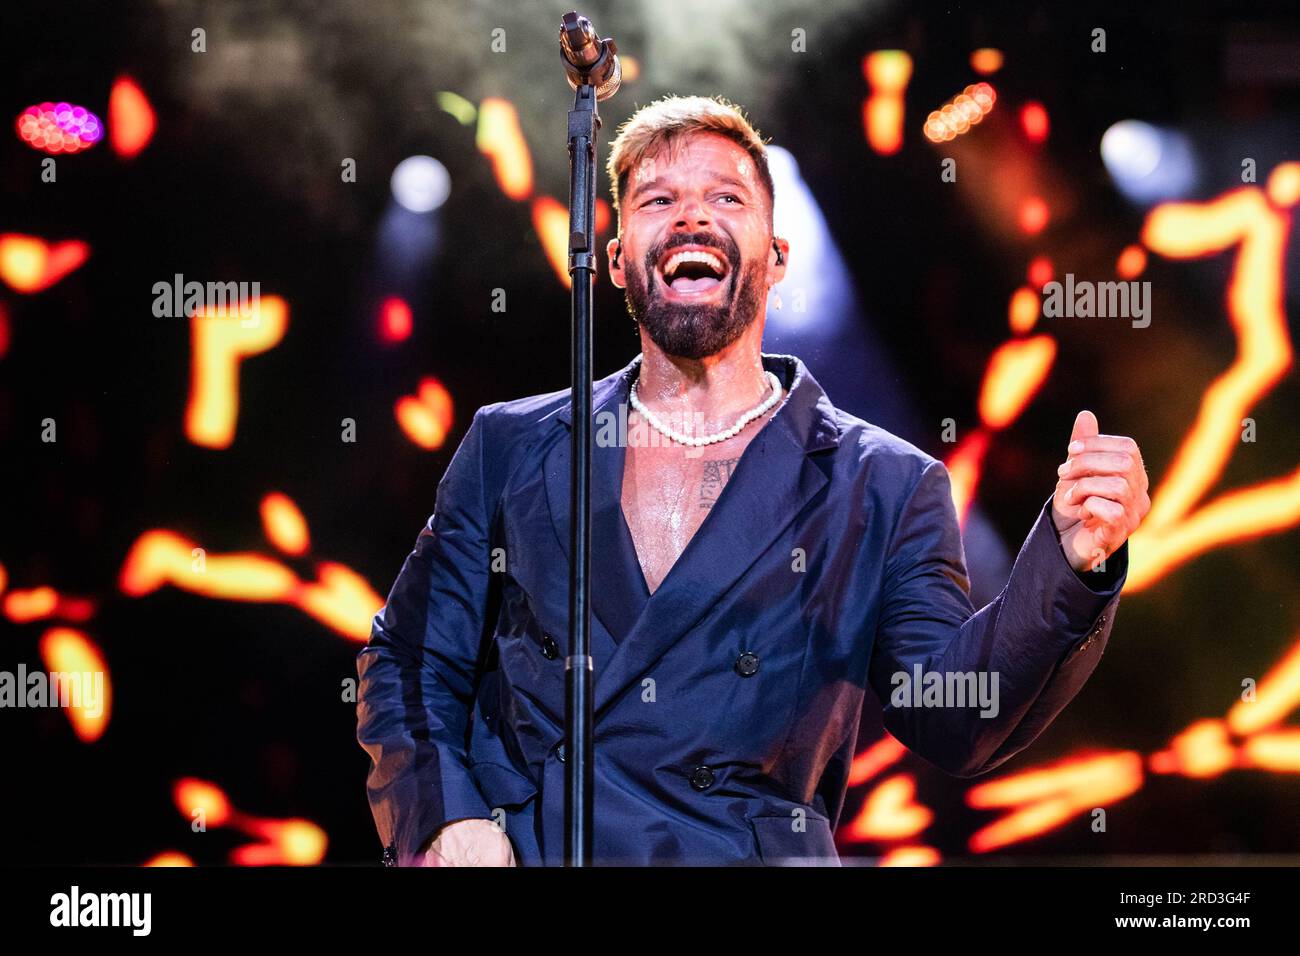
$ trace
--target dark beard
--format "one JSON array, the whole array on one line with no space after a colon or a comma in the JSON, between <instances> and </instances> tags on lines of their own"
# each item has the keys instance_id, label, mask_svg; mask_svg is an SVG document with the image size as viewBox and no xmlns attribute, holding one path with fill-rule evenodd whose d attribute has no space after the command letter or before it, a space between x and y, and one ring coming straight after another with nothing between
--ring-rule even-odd
<instances>
[{"instance_id":1,"label":"dark beard","mask_svg":"<svg viewBox=\"0 0 1300 956\"><path fill-rule=\"evenodd\" d=\"M737 339L757 317L764 302L762 282L764 263L757 261L744 270L737 285L737 272L734 268L726 281L732 284L721 302L711 305L684 305L666 302L658 283L653 282L654 263L658 261L658 255L648 256L643 270L627 269L625 296L628 312L646 331L654 343L668 355L694 360L718 353ZM646 278L651 278L651 290L646 287Z\"/></svg>"}]
</instances>

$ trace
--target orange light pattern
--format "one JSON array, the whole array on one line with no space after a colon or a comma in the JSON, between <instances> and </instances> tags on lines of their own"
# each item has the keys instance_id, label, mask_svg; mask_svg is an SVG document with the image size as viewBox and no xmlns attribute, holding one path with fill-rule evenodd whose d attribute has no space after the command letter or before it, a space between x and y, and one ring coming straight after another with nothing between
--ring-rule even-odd
<instances>
[{"instance_id":1,"label":"orange light pattern","mask_svg":"<svg viewBox=\"0 0 1300 956\"><path fill-rule=\"evenodd\" d=\"M0 234L0 278L14 290L25 295L44 291L81 266L89 258L90 248L87 243L77 240L67 240L51 244L36 236L13 233Z\"/></svg>"},{"instance_id":2,"label":"orange light pattern","mask_svg":"<svg viewBox=\"0 0 1300 956\"><path fill-rule=\"evenodd\" d=\"M253 303L250 316L240 316L238 305L197 312L191 317L192 345L191 388L185 423L186 436L196 445L217 449L227 448L233 442L238 414L239 384L239 366L245 359L271 349L281 341L288 325L288 306L284 299L277 296L263 296Z\"/></svg>"},{"instance_id":3,"label":"orange light pattern","mask_svg":"<svg viewBox=\"0 0 1300 956\"><path fill-rule=\"evenodd\" d=\"M1004 62L1003 52L995 48L980 48L973 51L970 57L970 63L972 70L981 75L990 75L1000 70Z\"/></svg>"},{"instance_id":4,"label":"orange light pattern","mask_svg":"<svg viewBox=\"0 0 1300 956\"><path fill-rule=\"evenodd\" d=\"M1037 256L1030 262L1027 272L1027 278L1032 291L1039 290L1054 278L1054 269L1051 259L1046 256ZM1035 312L1037 312L1038 304L1035 300Z\"/></svg>"},{"instance_id":5,"label":"orange light pattern","mask_svg":"<svg viewBox=\"0 0 1300 956\"><path fill-rule=\"evenodd\" d=\"M124 593L139 598L166 584L206 597L229 600L291 604L351 640L368 641L370 620L384 602L360 577L332 563L321 564L319 582L301 582L290 569L273 560L254 553L205 556L203 570L197 570L191 555L193 543L172 532L157 530L144 533L133 546L121 571L120 586Z\"/></svg>"},{"instance_id":6,"label":"orange light pattern","mask_svg":"<svg viewBox=\"0 0 1300 956\"><path fill-rule=\"evenodd\" d=\"M410 440L421 448L431 451L442 446L451 428L453 421L453 403L450 393L437 378L426 377L421 379L416 396L403 396L395 403L394 410L398 424Z\"/></svg>"},{"instance_id":7,"label":"orange light pattern","mask_svg":"<svg viewBox=\"0 0 1300 956\"><path fill-rule=\"evenodd\" d=\"M204 826L220 828L230 823L234 812L231 803L221 788L214 784L195 778L183 778L175 782L172 793L174 803L181 814L191 821L201 819Z\"/></svg>"},{"instance_id":8,"label":"orange light pattern","mask_svg":"<svg viewBox=\"0 0 1300 956\"><path fill-rule=\"evenodd\" d=\"M1045 768L1027 771L973 787L966 795L968 805L976 809L1013 808L1012 812L973 834L968 843L971 852L984 853L1042 834L1059 826L1079 813L1116 802L1136 792L1143 783L1142 759L1135 752L1115 752L1099 755L1070 758Z\"/></svg>"},{"instance_id":9,"label":"orange light pattern","mask_svg":"<svg viewBox=\"0 0 1300 956\"><path fill-rule=\"evenodd\" d=\"M1050 122L1046 108L1040 103L1032 101L1025 104L1021 109L1019 118L1021 127L1027 139L1032 143L1038 144L1046 141L1050 128Z\"/></svg>"},{"instance_id":10,"label":"orange light pattern","mask_svg":"<svg viewBox=\"0 0 1300 956\"><path fill-rule=\"evenodd\" d=\"M1050 212L1048 206L1042 198L1037 196L1030 196L1023 200L1018 211L1018 222L1022 231L1029 235L1036 235L1046 227L1050 217Z\"/></svg>"},{"instance_id":11,"label":"orange light pattern","mask_svg":"<svg viewBox=\"0 0 1300 956\"><path fill-rule=\"evenodd\" d=\"M488 98L478 107L477 141L480 151L491 158L498 183L506 195L515 200L533 199L530 210L534 227L548 261L562 285L572 287L568 272L569 220L567 204L545 195L533 196L534 183L530 153L520 128L515 107L506 99ZM594 205L594 231L598 236L607 230L614 215L608 201L598 197ZM473 106L451 94L441 94L460 102L443 106L459 116L473 114ZM631 57L622 57L625 82L630 81L628 69L635 75L638 67Z\"/></svg>"},{"instance_id":12,"label":"orange light pattern","mask_svg":"<svg viewBox=\"0 0 1300 956\"><path fill-rule=\"evenodd\" d=\"M1295 643L1287 655L1258 682L1254 701L1239 700L1226 714L1227 725L1233 733L1244 736L1272 728L1300 706L1300 634L1297 634Z\"/></svg>"},{"instance_id":13,"label":"orange light pattern","mask_svg":"<svg viewBox=\"0 0 1300 956\"><path fill-rule=\"evenodd\" d=\"M1300 201L1300 162L1276 166L1264 190L1249 185L1206 203L1172 203L1158 206L1148 215L1142 242L1165 256L1189 258L1240 246L1228 292L1230 318L1238 340L1238 354L1232 366L1207 391L1197 420L1165 478L1152 495L1152 509L1130 541L1130 565L1125 590L1142 590L1186 561L1215 547L1300 525L1300 468L1288 475L1225 494L1189 514L1206 490L1217 480L1240 439L1243 417L1291 366L1291 349L1282 300L1283 270L1291 218L1288 209ZM990 361L981 392L981 414L987 426L1005 428L1019 413L1050 370L1052 360L1012 341L999 348ZM1132 245L1121 254L1116 271L1128 279L1146 270L1146 252ZM971 481L953 482L955 504L962 523L979 481L978 466ZM1008 310L1014 332L1029 319L1028 301L1017 291ZM1006 365L1029 377L1022 381L993 374L995 364L1012 357L1023 360L1024 366ZM1029 395L1019 393L1032 384Z\"/></svg>"},{"instance_id":14,"label":"orange light pattern","mask_svg":"<svg viewBox=\"0 0 1300 956\"><path fill-rule=\"evenodd\" d=\"M231 851L230 862L242 866L286 865L305 866L316 865L323 860L328 844L327 835L318 825L303 819L277 820L257 817L237 810L223 791L215 784L194 778L184 778L173 785L173 800L179 812L190 822L201 819L205 827L218 828L227 827L254 838L257 842L241 846Z\"/></svg>"},{"instance_id":15,"label":"orange light pattern","mask_svg":"<svg viewBox=\"0 0 1300 956\"><path fill-rule=\"evenodd\" d=\"M1140 245L1128 245L1121 253L1116 262L1116 272L1119 277L1126 280L1133 280L1145 270L1147 263L1147 256L1145 250Z\"/></svg>"},{"instance_id":16,"label":"orange light pattern","mask_svg":"<svg viewBox=\"0 0 1300 956\"><path fill-rule=\"evenodd\" d=\"M571 287L571 278L568 273L569 217L567 206L548 196L539 196L534 199L531 207L533 226L542 243L547 259L555 273L566 288Z\"/></svg>"},{"instance_id":17,"label":"orange light pattern","mask_svg":"<svg viewBox=\"0 0 1300 956\"><path fill-rule=\"evenodd\" d=\"M120 574L119 585L123 592L132 597L142 597L167 584L205 597L256 602L292 601L300 585L292 571L277 561L255 553L213 554L194 555L198 544L173 532L162 530L150 530L141 535L129 551Z\"/></svg>"},{"instance_id":18,"label":"orange light pattern","mask_svg":"<svg viewBox=\"0 0 1300 956\"><path fill-rule=\"evenodd\" d=\"M879 867L927 867L939 865L941 859L940 854L933 847L909 845L898 847L888 852L879 862Z\"/></svg>"},{"instance_id":19,"label":"orange light pattern","mask_svg":"<svg viewBox=\"0 0 1300 956\"><path fill-rule=\"evenodd\" d=\"M156 855L141 865L145 867L193 867L194 863L190 857L177 851L165 851Z\"/></svg>"},{"instance_id":20,"label":"orange light pattern","mask_svg":"<svg viewBox=\"0 0 1300 956\"><path fill-rule=\"evenodd\" d=\"M1277 773L1300 773L1300 728L1278 726L1300 706L1300 637L1298 633L1290 650L1258 683L1254 699L1235 702L1224 719L1199 718L1172 739L1167 747L1148 756L1146 766L1151 773L1209 780L1230 770L1257 769ZM1039 837L1082 813L1117 802L1137 791L1144 783L1142 756L1125 751L1082 755L975 786L965 794L968 805L977 809L1015 809L969 838L971 852L982 853ZM880 834L902 827L894 813L899 807L909 811L913 792L904 788L877 798L869 819L866 807L846 833L846 840L885 839ZM898 742L888 735L859 755L853 764L872 771L901 759ZM862 785L871 774L851 772L850 785ZM1245 738L1234 744L1232 737Z\"/></svg>"},{"instance_id":21,"label":"orange light pattern","mask_svg":"<svg viewBox=\"0 0 1300 956\"><path fill-rule=\"evenodd\" d=\"M1204 719L1197 721L1172 739L1167 749L1153 754L1149 761L1151 772L1201 778L1218 776L1228 770L1257 768L1277 772L1300 772L1300 729L1288 727L1279 728L1278 724L1300 706L1300 635L1296 635L1295 642L1287 654L1257 685L1254 700L1240 699L1229 710L1225 719ZM1239 744L1231 740L1234 736L1245 739Z\"/></svg>"},{"instance_id":22,"label":"orange light pattern","mask_svg":"<svg viewBox=\"0 0 1300 956\"><path fill-rule=\"evenodd\" d=\"M1284 309L1283 282L1287 238L1291 223L1290 212L1271 204L1268 197L1295 198L1288 184L1296 164L1283 164L1271 176L1269 197L1256 186L1242 187L1206 203L1165 203L1150 211L1141 238L1149 249L1176 259L1204 256L1236 246L1238 251L1228 289L1228 313L1239 347L1231 367L1213 381L1205 394L1196 420L1152 497L1152 506L1142 526L1130 539L1130 568L1125 590L1140 591L1191 558L1216 546L1290 528L1300 522L1300 468L1287 476L1228 493L1192 511L1221 474L1241 440L1242 421L1292 366L1292 352Z\"/></svg>"},{"instance_id":23,"label":"orange light pattern","mask_svg":"<svg viewBox=\"0 0 1300 956\"><path fill-rule=\"evenodd\" d=\"M1039 335L1031 338L1008 341L998 348L989 361L979 399L979 411L982 420L987 427L994 429L1004 428L1018 416L1041 386L1051 368L1057 349L1055 340L1050 335Z\"/></svg>"},{"instance_id":24,"label":"orange light pattern","mask_svg":"<svg viewBox=\"0 0 1300 956\"><path fill-rule=\"evenodd\" d=\"M1008 322L1012 332L1019 334L1026 334L1036 325L1041 309L1041 305L1038 292L1033 288L1021 286L1013 293L1008 308ZM1049 277L1038 285L1045 285L1050 279L1050 262L1047 267Z\"/></svg>"},{"instance_id":25,"label":"orange light pattern","mask_svg":"<svg viewBox=\"0 0 1300 956\"><path fill-rule=\"evenodd\" d=\"M903 50L879 50L868 54L863 58L862 69L871 91L863 104L862 112L865 136L870 147L881 155L892 155L898 152L903 143L904 95L912 73L912 58Z\"/></svg>"},{"instance_id":26,"label":"orange light pattern","mask_svg":"<svg viewBox=\"0 0 1300 956\"><path fill-rule=\"evenodd\" d=\"M1178 774L1192 778L1210 778L1221 774L1235 765L1236 757L1225 723L1216 719L1197 720L1171 740L1168 749L1153 754L1149 759L1150 768L1154 773L1169 774Z\"/></svg>"},{"instance_id":27,"label":"orange light pattern","mask_svg":"<svg viewBox=\"0 0 1300 956\"><path fill-rule=\"evenodd\" d=\"M282 493L274 492L263 497L260 506L260 514L265 535L274 546L285 553L293 555L304 555L310 546L310 538L307 524L301 512L292 500Z\"/></svg>"},{"instance_id":28,"label":"orange light pattern","mask_svg":"<svg viewBox=\"0 0 1300 956\"><path fill-rule=\"evenodd\" d=\"M843 837L850 842L871 841L890 841L910 838L926 828L933 821L933 813L929 808L915 802L915 778L909 774L898 774L883 781L869 793L860 811L844 832Z\"/></svg>"},{"instance_id":29,"label":"orange light pattern","mask_svg":"<svg viewBox=\"0 0 1300 956\"><path fill-rule=\"evenodd\" d=\"M40 640L38 649L47 671L79 675L102 674L102 696L93 710L84 697L79 702L63 708L76 735L85 743L93 743L100 739L107 728L111 715L112 696L110 675L104 657L96 644L86 634L70 628L56 627L45 631Z\"/></svg>"},{"instance_id":30,"label":"orange light pattern","mask_svg":"<svg viewBox=\"0 0 1300 956\"><path fill-rule=\"evenodd\" d=\"M1177 525L1148 527L1144 524L1130 539L1130 573L1125 585L1125 591L1137 591L1149 586L1187 561L1214 548L1286 530L1300 524L1300 468L1286 477L1225 493L1208 505L1203 505Z\"/></svg>"},{"instance_id":31,"label":"orange light pattern","mask_svg":"<svg viewBox=\"0 0 1300 956\"><path fill-rule=\"evenodd\" d=\"M991 434L982 428L969 433L959 444L956 450L945 462L949 472L952 497L960 526L964 526L980 475L983 459L991 442Z\"/></svg>"},{"instance_id":32,"label":"orange light pattern","mask_svg":"<svg viewBox=\"0 0 1300 956\"><path fill-rule=\"evenodd\" d=\"M148 145L156 130L156 118L153 108L141 88L130 77L122 76L115 81L110 92L108 120L111 146L118 155L129 159L137 155Z\"/></svg>"},{"instance_id":33,"label":"orange light pattern","mask_svg":"<svg viewBox=\"0 0 1300 956\"><path fill-rule=\"evenodd\" d=\"M1199 718L1174 737L1166 748L1150 755L1145 762L1150 772L1164 775L1175 774L1194 779L1210 779L1231 770L1259 769L1271 772L1300 773L1300 728L1277 726L1300 706L1300 633L1291 648L1257 685L1254 700L1239 700L1229 710L1226 719ZM967 794L967 803L974 808L1021 807L1016 811L976 833L969 842L973 852L983 852L1039 836L1080 813L1120 800L1139 789L1143 783L1142 758L1133 752L1116 752L1107 754L1081 756L974 787ZM1245 739L1235 744L1233 736Z\"/></svg>"},{"instance_id":34,"label":"orange light pattern","mask_svg":"<svg viewBox=\"0 0 1300 956\"><path fill-rule=\"evenodd\" d=\"M318 578L317 582L304 582L296 592L294 602L301 610L345 637L363 643L369 639L372 620L384 601L361 576L344 565L334 562L322 562L317 569Z\"/></svg>"},{"instance_id":35,"label":"orange light pattern","mask_svg":"<svg viewBox=\"0 0 1300 956\"><path fill-rule=\"evenodd\" d=\"M1292 161L1277 165L1265 185L1266 194L1270 202L1280 209L1290 208L1300 202L1300 162Z\"/></svg>"},{"instance_id":36,"label":"orange light pattern","mask_svg":"<svg viewBox=\"0 0 1300 956\"><path fill-rule=\"evenodd\" d=\"M233 864L241 866L311 866L320 863L324 857L328 841L325 832L315 824L303 819L275 820L256 820L244 818L250 824L245 831L261 838L262 842L238 847L231 852L230 859Z\"/></svg>"},{"instance_id":37,"label":"orange light pattern","mask_svg":"<svg viewBox=\"0 0 1300 956\"><path fill-rule=\"evenodd\" d=\"M1300 729L1260 734L1252 737L1243 744L1240 754L1239 762L1242 767L1255 768L1275 772L1300 773Z\"/></svg>"},{"instance_id":38,"label":"orange light pattern","mask_svg":"<svg viewBox=\"0 0 1300 956\"><path fill-rule=\"evenodd\" d=\"M4 615L13 623L25 623L40 619L57 618L78 622L85 622L94 616L96 605L92 599L64 596L50 586L42 586L31 589L11 591L5 595L2 605Z\"/></svg>"},{"instance_id":39,"label":"orange light pattern","mask_svg":"<svg viewBox=\"0 0 1300 956\"><path fill-rule=\"evenodd\" d=\"M479 151L491 159L495 177L504 194L515 201L528 198L533 190L533 173L530 153L520 127L515 106L505 99L489 97L479 105L476 144Z\"/></svg>"},{"instance_id":40,"label":"orange light pattern","mask_svg":"<svg viewBox=\"0 0 1300 956\"><path fill-rule=\"evenodd\" d=\"M932 112L928 115L923 131L928 140L935 143L950 141L974 127L991 111L996 101L996 92L992 86L984 81L969 86L938 110Z\"/></svg>"},{"instance_id":41,"label":"orange light pattern","mask_svg":"<svg viewBox=\"0 0 1300 956\"><path fill-rule=\"evenodd\" d=\"M854 758L850 769L847 785L851 787L863 784L889 766L901 760L906 753L904 745L887 732L880 740Z\"/></svg>"},{"instance_id":42,"label":"orange light pattern","mask_svg":"<svg viewBox=\"0 0 1300 956\"><path fill-rule=\"evenodd\" d=\"M142 597L168 584L189 592L217 599L290 604L349 640L367 642L372 619L384 602L361 576L338 562L323 561L317 565L317 581L301 581L293 571L273 558L252 552L229 554L208 554L188 539L172 531L157 529L143 533L130 548L119 575L119 588L130 597ZM286 497L279 507L298 516L284 521L302 521L301 540L309 544L309 532L300 510ZM272 530L267 526L268 537L275 541Z\"/></svg>"}]
</instances>

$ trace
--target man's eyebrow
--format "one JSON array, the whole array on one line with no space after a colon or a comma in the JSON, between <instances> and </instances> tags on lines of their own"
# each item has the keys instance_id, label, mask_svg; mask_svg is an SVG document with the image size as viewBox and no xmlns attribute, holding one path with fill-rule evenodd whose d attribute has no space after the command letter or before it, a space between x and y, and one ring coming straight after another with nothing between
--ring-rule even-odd
<instances>
[{"instance_id":1,"label":"man's eyebrow","mask_svg":"<svg viewBox=\"0 0 1300 956\"><path fill-rule=\"evenodd\" d=\"M714 181L737 187L747 192L750 190L750 185L725 174L718 174L714 176ZM638 183L629 194L629 199L633 198L643 192L660 186L660 180L656 178L651 180Z\"/></svg>"}]
</instances>

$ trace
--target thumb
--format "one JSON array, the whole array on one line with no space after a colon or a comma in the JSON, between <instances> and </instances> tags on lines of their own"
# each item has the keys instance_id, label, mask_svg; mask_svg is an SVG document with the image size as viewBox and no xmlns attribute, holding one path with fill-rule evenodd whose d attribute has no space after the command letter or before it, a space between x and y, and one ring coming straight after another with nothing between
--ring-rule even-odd
<instances>
[{"instance_id":1,"label":"thumb","mask_svg":"<svg viewBox=\"0 0 1300 956\"><path fill-rule=\"evenodd\" d=\"M1078 413L1074 422L1070 439L1071 443L1077 440L1093 436L1099 434L1099 426L1095 415L1090 410L1083 410Z\"/></svg>"}]
</instances>

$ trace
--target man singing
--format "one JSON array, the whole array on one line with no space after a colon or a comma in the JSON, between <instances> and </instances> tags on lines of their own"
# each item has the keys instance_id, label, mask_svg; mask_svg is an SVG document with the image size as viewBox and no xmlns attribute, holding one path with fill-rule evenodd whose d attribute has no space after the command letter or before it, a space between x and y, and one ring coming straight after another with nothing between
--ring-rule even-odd
<instances>
[{"instance_id":1,"label":"man singing","mask_svg":"<svg viewBox=\"0 0 1300 956\"><path fill-rule=\"evenodd\" d=\"M1141 455L1131 438L1100 434L1092 412L1078 413L1053 493L1043 504L999 596L975 612L946 466L898 437L836 409L800 359L761 351L768 293L784 277L790 244L773 233L773 187L763 142L739 109L717 98L668 97L642 108L619 129L607 162L620 233L608 246L610 274L638 325L641 353L627 367L595 383L592 494L594 713L594 863L608 865L838 863L834 841L868 685L883 703L887 730L919 756L957 777L986 773L1027 747L1074 697L1098 663L1107 642L1127 569L1127 540L1150 507ZM435 504L359 656L358 739L372 758L368 795L389 865L559 865L563 858L565 666L568 630L570 399L568 389L480 408L437 489ZM975 685L994 689L996 700L956 692Z\"/></svg>"}]
</instances>

